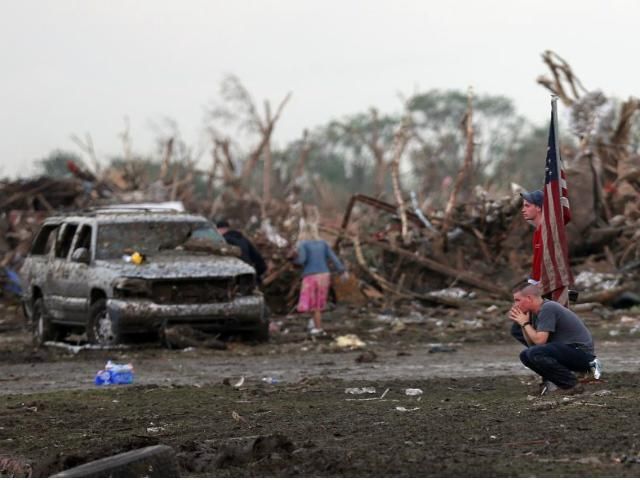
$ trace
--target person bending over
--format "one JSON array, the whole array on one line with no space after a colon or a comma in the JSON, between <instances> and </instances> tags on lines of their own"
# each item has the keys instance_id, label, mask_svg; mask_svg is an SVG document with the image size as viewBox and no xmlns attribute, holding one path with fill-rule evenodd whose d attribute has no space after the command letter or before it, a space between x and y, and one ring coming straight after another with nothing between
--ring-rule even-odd
<instances>
[{"instance_id":1,"label":"person bending over","mask_svg":"<svg viewBox=\"0 0 640 480\"><path fill-rule=\"evenodd\" d=\"M216 227L227 243L239 247L241 251L241 260L250 265L253 266L256 271L256 279L259 286L261 284L263 276L267 270L267 266L264 259L253 243L240 232L236 230L231 229L228 220L222 220L217 222Z\"/></svg>"},{"instance_id":2,"label":"person bending over","mask_svg":"<svg viewBox=\"0 0 640 480\"><path fill-rule=\"evenodd\" d=\"M514 304L509 313L509 318L520 327L529 346L521 352L520 359L524 365L558 387L563 394L581 393L583 387L579 385L575 372L587 372L591 370L596 359L592 335L581 319L573 312L557 302L543 299L538 285L524 283L515 288L513 294Z\"/></svg>"}]
</instances>

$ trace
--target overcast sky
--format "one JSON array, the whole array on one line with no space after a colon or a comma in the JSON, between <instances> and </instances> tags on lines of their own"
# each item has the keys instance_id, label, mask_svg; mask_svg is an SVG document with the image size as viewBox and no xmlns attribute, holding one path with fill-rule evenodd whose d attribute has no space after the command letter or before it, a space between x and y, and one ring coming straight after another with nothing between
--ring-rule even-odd
<instances>
[{"instance_id":1,"label":"overcast sky","mask_svg":"<svg viewBox=\"0 0 640 480\"><path fill-rule=\"evenodd\" d=\"M550 48L567 60L588 89L602 88L607 94L620 96L639 95L637 31L640 14L640 2L617 0L509 0L393 0L389 1L311 0L107 0L0 0L0 133L0 176L33 174L33 162L57 148L80 152L69 136L90 133L101 160L123 152L118 134L123 131L125 115L129 118L134 151L143 154L155 153L153 124L161 124L167 116L176 121L185 140L196 149L203 141L204 108L217 98L220 83L225 74L236 74L259 103L268 98L275 105L290 91L294 93L275 132L275 141L280 145L301 135L302 130L374 106L389 113L400 109L399 95L436 88L465 90L471 85L477 93L503 94L513 99L519 111L534 122L545 123L549 115L549 93L534 82L537 76L547 72L539 54Z\"/></svg>"}]
</instances>

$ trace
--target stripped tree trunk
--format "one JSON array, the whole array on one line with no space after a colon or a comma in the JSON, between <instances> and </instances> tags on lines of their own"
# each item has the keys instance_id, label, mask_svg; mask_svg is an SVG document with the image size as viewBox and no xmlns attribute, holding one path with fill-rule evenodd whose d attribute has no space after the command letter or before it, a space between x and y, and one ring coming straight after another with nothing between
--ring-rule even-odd
<instances>
[{"instance_id":1,"label":"stripped tree trunk","mask_svg":"<svg viewBox=\"0 0 640 480\"><path fill-rule=\"evenodd\" d=\"M401 232L403 243L405 246L408 242L408 236L407 217L405 203L400 185L399 172L400 160L408 142L409 138L405 122L404 121L394 136L394 146L393 157L390 165L392 177L392 183L394 194L398 207L398 211L401 221Z\"/></svg>"},{"instance_id":2,"label":"stripped tree trunk","mask_svg":"<svg viewBox=\"0 0 640 480\"><path fill-rule=\"evenodd\" d=\"M261 218L263 219L267 218L267 212L271 197L271 186L272 164L272 155L270 142L271 132L271 128L265 141L264 149L263 176L263 193L261 205ZM270 105L268 101L265 101L265 116L266 124L273 126L272 122Z\"/></svg>"},{"instance_id":3,"label":"stripped tree trunk","mask_svg":"<svg viewBox=\"0 0 640 480\"><path fill-rule=\"evenodd\" d=\"M304 174L306 168L306 164L311 150L311 144L308 138L308 130L304 129L303 133L301 150L297 163L295 167L291 179L293 182Z\"/></svg>"},{"instance_id":4,"label":"stripped tree trunk","mask_svg":"<svg viewBox=\"0 0 640 480\"><path fill-rule=\"evenodd\" d=\"M264 149L270 141L270 138L276 123L280 116L284 107L290 99L292 94L290 92L282 101L278 107L276 114L265 122L258 117L254 118L259 126L262 137L259 143L250 155L249 160L244 165L240 176L244 183L246 184L252 172L253 172Z\"/></svg>"},{"instance_id":5,"label":"stripped tree trunk","mask_svg":"<svg viewBox=\"0 0 640 480\"><path fill-rule=\"evenodd\" d=\"M466 145L465 159L463 164L458 173L446 206L444 216L441 233L445 238L450 227L452 214L456 203L456 198L463 183L472 167L474 147L473 112L473 95L470 87L468 94L468 106L463 123L465 127Z\"/></svg>"},{"instance_id":6,"label":"stripped tree trunk","mask_svg":"<svg viewBox=\"0 0 640 480\"><path fill-rule=\"evenodd\" d=\"M615 132L610 142L615 150L616 185L619 197L622 203L636 199L638 194L634 187L630 184L629 179L638 173L638 169L635 158L629 153L627 146L630 142L630 135L634 117L640 106L640 100L633 98L629 98L622 106L620 119Z\"/></svg>"},{"instance_id":7,"label":"stripped tree trunk","mask_svg":"<svg viewBox=\"0 0 640 480\"><path fill-rule=\"evenodd\" d=\"M173 137L168 139L165 147L159 175L160 180L164 180L168 173L172 156L174 139Z\"/></svg>"}]
</instances>

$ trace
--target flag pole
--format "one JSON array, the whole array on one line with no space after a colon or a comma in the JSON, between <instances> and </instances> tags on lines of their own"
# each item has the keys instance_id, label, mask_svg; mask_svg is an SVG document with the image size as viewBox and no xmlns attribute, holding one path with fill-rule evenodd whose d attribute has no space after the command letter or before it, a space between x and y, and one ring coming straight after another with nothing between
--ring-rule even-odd
<instances>
[{"instance_id":1,"label":"flag pole","mask_svg":"<svg viewBox=\"0 0 640 480\"><path fill-rule=\"evenodd\" d=\"M552 113L554 130L556 157L558 163L558 167L557 171L559 184L561 180L560 173L562 169L562 160L560 154L560 142L558 128L557 105L558 95L552 95Z\"/></svg>"},{"instance_id":2,"label":"flag pole","mask_svg":"<svg viewBox=\"0 0 640 480\"><path fill-rule=\"evenodd\" d=\"M556 181L555 186L558 190L557 194L560 199L562 195L562 161L560 155L558 129L557 106L558 95L552 95L551 105L552 107L552 122L553 128L555 156L556 160ZM561 250L565 252L567 264L567 268L569 268L568 252L566 246L567 242L566 231L564 228L564 213L561 205L560 212L563 218L560 223L563 230L565 230L564 235L564 245L561 246ZM568 293L568 285L564 285L558 299L562 304L568 307L569 302Z\"/></svg>"}]
</instances>

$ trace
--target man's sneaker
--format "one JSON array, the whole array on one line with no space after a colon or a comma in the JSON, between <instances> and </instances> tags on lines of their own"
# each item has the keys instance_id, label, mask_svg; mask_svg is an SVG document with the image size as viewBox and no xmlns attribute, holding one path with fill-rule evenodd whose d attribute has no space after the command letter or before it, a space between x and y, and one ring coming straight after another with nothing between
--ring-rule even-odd
<instances>
[{"instance_id":1,"label":"man's sneaker","mask_svg":"<svg viewBox=\"0 0 640 480\"><path fill-rule=\"evenodd\" d=\"M593 376L596 380L600 379L602 371L602 364L598 358L595 358L594 360L589 363L590 371Z\"/></svg>"},{"instance_id":2,"label":"man's sneaker","mask_svg":"<svg viewBox=\"0 0 640 480\"><path fill-rule=\"evenodd\" d=\"M558 390L558 386L553 383L554 382L548 381L543 381L540 385L540 396L543 396L548 395L557 390Z\"/></svg>"}]
</instances>

